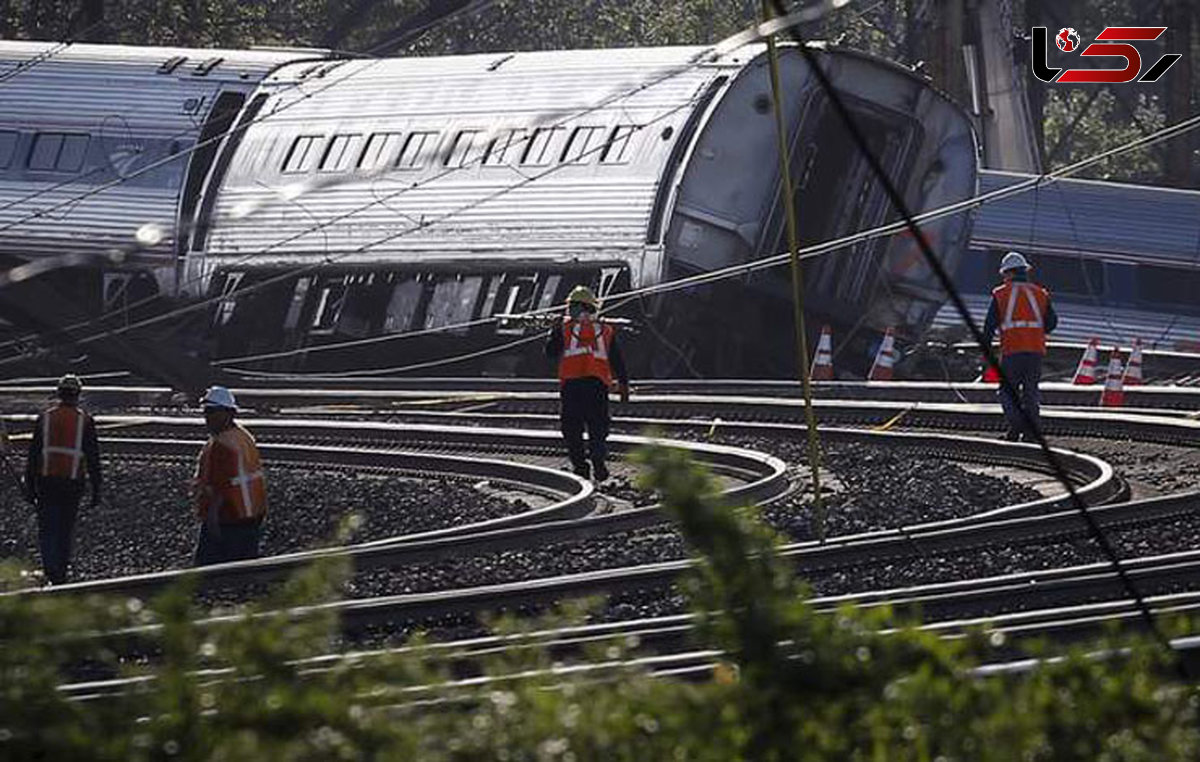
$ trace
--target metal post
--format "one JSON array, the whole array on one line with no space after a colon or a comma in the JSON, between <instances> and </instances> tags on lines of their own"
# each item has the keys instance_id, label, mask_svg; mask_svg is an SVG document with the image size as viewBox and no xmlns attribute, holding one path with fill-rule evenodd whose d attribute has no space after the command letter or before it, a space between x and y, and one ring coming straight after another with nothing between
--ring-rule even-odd
<instances>
[{"instance_id":1,"label":"metal post","mask_svg":"<svg viewBox=\"0 0 1200 762\"><path fill-rule=\"evenodd\" d=\"M794 316L799 370L803 393L808 444L808 458L810 462L817 538L824 542L826 517L820 489L820 449L816 418L812 403L808 348L803 305L803 278L799 256L798 227L793 187L790 175L790 159L778 64L778 55L773 34L767 40L770 76L777 132L781 177L785 210L786 229L791 257ZM762 5L764 20L769 21L774 15L770 0L763 0Z\"/></svg>"}]
</instances>

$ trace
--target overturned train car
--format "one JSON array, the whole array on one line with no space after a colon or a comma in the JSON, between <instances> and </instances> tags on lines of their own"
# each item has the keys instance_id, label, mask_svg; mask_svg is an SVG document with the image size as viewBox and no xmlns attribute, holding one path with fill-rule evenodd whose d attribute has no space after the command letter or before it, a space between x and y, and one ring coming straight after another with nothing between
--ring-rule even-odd
<instances>
[{"instance_id":1,"label":"overturned train car","mask_svg":"<svg viewBox=\"0 0 1200 762\"><path fill-rule=\"evenodd\" d=\"M530 323L490 319L559 304L575 283L590 283L637 326L629 348L639 375L793 375L789 272L786 266L740 274L716 282L628 298L625 293L754 261L786 250L776 133L765 53L752 47L709 61L701 48L652 48L349 61L296 60L275 66L244 99L200 173L187 172L170 235L171 269L158 268L155 287L182 299L212 299L205 327L207 353L233 370L281 372L387 368L518 374L544 371L535 343L516 340L542 330ZM976 149L968 117L921 78L887 61L830 47L818 57L914 212L969 198L976 186ZM915 339L945 300L910 237L895 235L854 243L805 264L810 321L832 323L848 360L865 356L884 328ZM800 55L784 47L781 71L802 244L818 243L878 226L897 217ZM968 239L970 218L960 213L928 223L927 235L952 271Z\"/></svg>"}]
</instances>

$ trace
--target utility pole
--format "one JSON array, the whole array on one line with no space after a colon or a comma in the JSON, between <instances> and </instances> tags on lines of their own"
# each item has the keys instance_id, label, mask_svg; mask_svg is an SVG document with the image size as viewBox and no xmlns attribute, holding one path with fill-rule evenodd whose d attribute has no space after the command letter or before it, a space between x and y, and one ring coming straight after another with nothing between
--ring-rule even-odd
<instances>
[{"instance_id":1,"label":"utility pole","mask_svg":"<svg viewBox=\"0 0 1200 762\"><path fill-rule=\"evenodd\" d=\"M820 483L820 449L815 412L813 408L806 328L803 305L804 287L803 273L800 261L798 223L791 174L790 138L784 113L783 92L779 70L779 60L775 36L767 36L769 72L775 118L780 169L781 197L785 210L786 231L790 252L797 362L803 395L814 510L816 515L815 532L820 542L824 542L826 518ZM762 0L763 20L769 22L774 16L774 9L770 0Z\"/></svg>"}]
</instances>

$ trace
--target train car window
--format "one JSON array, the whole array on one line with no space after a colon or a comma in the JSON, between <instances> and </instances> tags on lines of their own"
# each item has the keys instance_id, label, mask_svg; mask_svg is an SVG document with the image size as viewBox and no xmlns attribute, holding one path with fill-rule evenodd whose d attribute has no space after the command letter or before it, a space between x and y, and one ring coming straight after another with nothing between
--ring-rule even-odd
<instances>
[{"instance_id":1,"label":"train car window","mask_svg":"<svg viewBox=\"0 0 1200 762\"><path fill-rule=\"evenodd\" d=\"M593 159L597 149L601 144L604 128L599 126L582 126L576 128L572 133L564 149L561 159L562 163L587 163Z\"/></svg>"},{"instance_id":2,"label":"train car window","mask_svg":"<svg viewBox=\"0 0 1200 762\"><path fill-rule=\"evenodd\" d=\"M537 292L539 280L537 275L508 275L505 283L507 290L504 297L496 303L501 307L497 314L513 315L525 313L531 311L536 303ZM524 332L523 325L506 320L501 320L497 325L496 332L502 334L519 334Z\"/></svg>"},{"instance_id":3,"label":"train car window","mask_svg":"<svg viewBox=\"0 0 1200 762\"><path fill-rule=\"evenodd\" d=\"M387 307L383 328L384 333L399 333L409 330L423 294L424 284L416 279L410 279L395 285Z\"/></svg>"},{"instance_id":4,"label":"train car window","mask_svg":"<svg viewBox=\"0 0 1200 762\"><path fill-rule=\"evenodd\" d=\"M490 143L483 161L484 166L503 166L514 165L525 146L527 130L520 128L507 130Z\"/></svg>"},{"instance_id":5,"label":"train car window","mask_svg":"<svg viewBox=\"0 0 1200 762\"><path fill-rule=\"evenodd\" d=\"M629 149L632 137L637 129L636 125L618 125L612 130L605 148L601 153L600 164L619 164L628 163L630 156Z\"/></svg>"},{"instance_id":6,"label":"train car window","mask_svg":"<svg viewBox=\"0 0 1200 762\"><path fill-rule=\"evenodd\" d=\"M218 303L217 311L214 322L214 326L223 326L228 324L233 316L237 305L237 301L234 295L245 276L245 272L231 272L226 274L221 294L223 298Z\"/></svg>"},{"instance_id":7,"label":"train car window","mask_svg":"<svg viewBox=\"0 0 1200 762\"><path fill-rule=\"evenodd\" d=\"M622 274L622 269L619 267L607 267L600 270L599 288L596 295L602 300L608 297L614 290Z\"/></svg>"},{"instance_id":8,"label":"train car window","mask_svg":"<svg viewBox=\"0 0 1200 762\"><path fill-rule=\"evenodd\" d=\"M555 298L558 292L560 284L562 280L562 276L554 273L546 278L539 304L539 309L546 309L551 307L555 302Z\"/></svg>"},{"instance_id":9,"label":"train car window","mask_svg":"<svg viewBox=\"0 0 1200 762\"><path fill-rule=\"evenodd\" d=\"M437 139L440 133L428 131L410 133L399 156L395 165L397 168L408 169L421 167L436 150Z\"/></svg>"},{"instance_id":10,"label":"train car window","mask_svg":"<svg viewBox=\"0 0 1200 762\"><path fill-rule=\"evenodd\" d=\"M285 158L282 170L285 173L301 173L310 170L317 158L319 151L317 147L324 139L324 135L300 135L295 140Z\"/></svg>"},{"instance_id":11,"label":"train car window","mask_svg":"<svg viewBox=\"0 0 1200 762\"><path fill-rule=\"evenodd\" d=\"M529 141L523 156L521 163L526 165L541 166L549 165L558 154L557 147L565 134L565 128L559 127L536 128Z\"/></svg>"},{"instance_id":12,"label":"train car window","mask_svg":"<svg viewBox=\"0 0 1200 762\"><path fill-rule=\"evenodd\" d=\"M1034 268L1031 277L1046 286L1053 293L1058 293L1100 297L1106 292L1103 263L1099 260L1076 257L1048 256L1036 256L1032 257ZM992 268L990 272L994 275L996 268Z\"/></svg>"},{"instance_id":13,"label":"train car window","mask_svg":"<svg viewBox=\"0 0 1200 762\"><path fill-rule=\"evenodd\" d=\"M493 276L488 279L487 291L478 315L484 317L494 314L494 308L496 303L496 299L503 281L503 276Z\"/></svg>"},{"instance_id":14,"label":"train car window","mask_svg":"<svg viewBox=\"0 0 1200 762\"><path fill-rule=\"evenodd\" d=\"M487 146L482 139L482 130L463 130L456 135L452 146L445 158L443 164L448 167L461 167L470 166L477 163Z\"/></svg>"},{"instance_id":15,"label":"train car window","mask_svg":"<svg viewBox=\"0 0 1200 762\"><path fill-rule=\"evenodd\" d=\"M444 280L436 284L424 323L425 329L441 328L466 322L472 318L482 287L483 279L480 275L460 279ZM451 329L451 333L466 333L467 328Z\"/></svg>"},{"instance_id":16,"label":"train car window","mask_svg":"<svg viewBox=\"0 0 1200 762\"><path fill-rule=\"evenodd\" d=\"M395 132L382 132L372 134L365 145L357 165L359 170L372 170L381 169L391 164L394 155L398 150L403 133Z\"/></svg>"},{"instance_id":17,"label":"train car window","mask_svg":"<svg viewBox=\"0 0 1200 762\"><path fill-rule=\"evenodd\" d=\"M17 138L19 134L15 131L9 131L5 130L0 132L0 169L5 169L9 166L16 151Z\"/></svg>"},{"instance_id":18,"label":"train car window","mask_svg":"<svg viewBox=\"0 0 1200 762\"><path fill-rule=\"evenodd\" d=\"M324 172L344 171L349 168L351 161L361 137L359 134L336 134L330 141L321 159L318 170Z\"/></svg>"},{"instance_id":19,"label":"train car window","mask_svg":"<svg viewBox=\"0 0 1200 762\"><path fill-rule=\"evenodd\" d=\"M29 155L28 168L37 171L50 171L73 172L82 168L90 138L89 134L53 133L37 133Z\"/></svg>"},{"instance_id":20,"label":"train car window","mask_svg":"<svg viewBox=\"0 0 1200 762\"><path fill-rule=\"evenodd\" d=\"M325 334L332 333L338 322L348 291L347 285L343 282L326 284L321 289L311 323L311 334Z\"/></svg>"},{"instance_id":21,"label":"train car window","mask_svg":"<svg viewBox=\"0 0 1200 762\"><path fill-rule=\"evenodd\" d=\"M312 280L313 278L303 277L298 279L295 285L292 298L284 320L284 329L290 331L298 327L303 309Z\"/></svg>"},{"instance_id":22,"label":"train car window","mask_svg":"<svg viewBox=\"0 0 1200 762\"><path fill-rule=\"evenodd\" d=\"M1177 308L1183 306L1192 308L1187 312L1197 312L1197 295L1200 291L1200 272L1178 268L1139 265L1136 269L1137 295L1139 303L1143 305L1170 305Z\"/></svg>"}]
</instances>

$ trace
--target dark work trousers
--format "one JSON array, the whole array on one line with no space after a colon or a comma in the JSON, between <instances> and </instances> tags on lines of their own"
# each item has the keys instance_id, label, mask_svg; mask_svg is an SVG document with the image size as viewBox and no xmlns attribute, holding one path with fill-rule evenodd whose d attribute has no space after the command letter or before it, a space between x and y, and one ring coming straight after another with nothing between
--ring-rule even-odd
<instances>
[{"instance_id":1,"label":"dark work trousers","mask_svg":"<svg viewBox=\"0 0 1200 762\"><path fill-rule=\"evenodd\" d=\"M588 459L593 465L604 464L606 456L606 441L609 429L608 389L599 378L570 379L562 385L560 414L561 430L566 443L571 464L577 473L588 474ZM583 437L585 427L588 433L588 446L586 458Z\"/></svg>"},{"instance_id":2,"label":"dark work trousers","mask_svg":"<svg viewBox=\"0 0 1200 762\"><path fill-rule=\"evenodd\" d=\"M39 547L45 576L52 584L61 584L66 581L74 529L80 503L84 490L82 481L76 482L70 480L46 478L39 483L37 504L39 532Z\"/></svg>"},{"instance_id":3,"label":"dark work trousers","mask_svg":"<svg viewBox=\"0 0 1200 762\"><path fill-rule=\"evenodd\" d=\"M262 521L233 524L219 524L217 534L210 529L208 522L201 523L194 556L194 565L199 566L258 558Z\"/></svg>"},{"instance_id":4,"label":"dark work trousers","mask_svg":"<svg viewBox=\"0 0 1200 762\"><path fill-rule=\"evenodd\" d=\"M1037 422L1040 428L1040 395L1039 386L1043 356L1035 351L1008 354L1001 359L1002 369L1014 388L1022 406L1031 421ZM999 391L1001 404L1008 422L1010 432L1023 435L1028 439L1032 440L1033 429L1027 426L1017 407L1016 400L1001 387Z\"/></svg>"}]
</instances>

